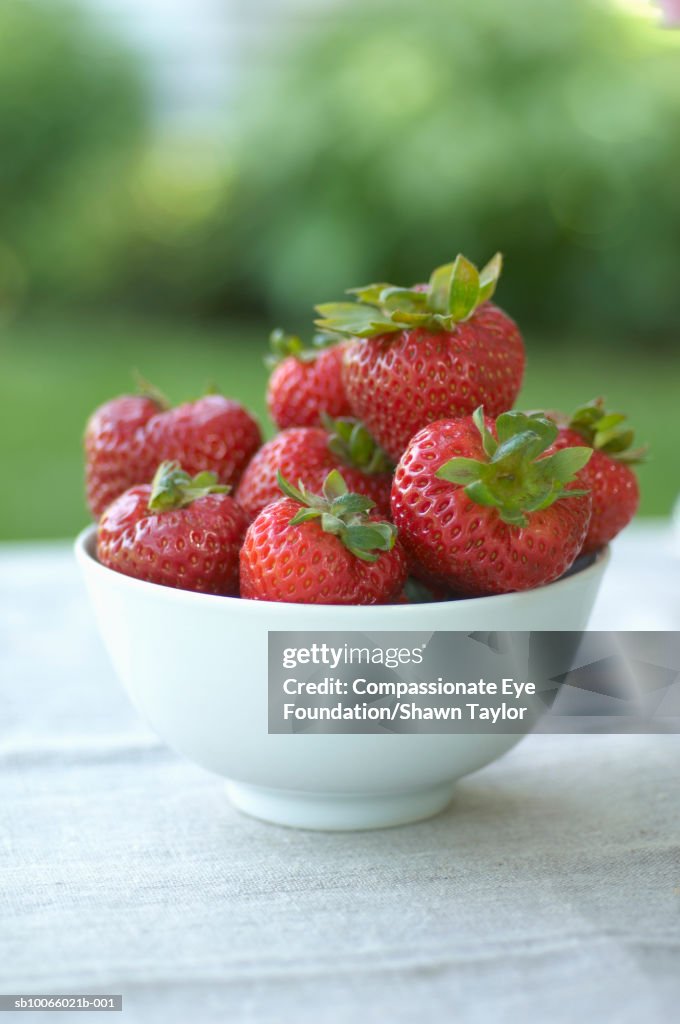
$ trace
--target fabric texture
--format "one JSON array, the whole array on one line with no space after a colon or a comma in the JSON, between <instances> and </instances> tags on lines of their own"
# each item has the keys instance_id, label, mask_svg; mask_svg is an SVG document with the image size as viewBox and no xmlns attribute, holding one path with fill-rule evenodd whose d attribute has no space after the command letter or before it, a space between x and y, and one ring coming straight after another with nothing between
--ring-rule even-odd
<instances>
[{"instance_id":1,"label":"fabric texture","mask_svg":"<svg viewBox=\"0 0 680 1024\"><path fill-rule=\"evenodd\" d=\"M0 993L122 993L125 1022L247 1022L251 1024L375 1022L579 1022L583 1018L627 1024L675 1019L680 991L680 736L619 735L529 736L501 760L459 783L451 808L430 822L378 832L326 834L279 829L242 816L228 804L221 781L169 752L136 716L116 681L99 639L69 548L57 545L0 548ZM678 556L648 529L619 544L592 628L680 628L680 590L668 563ZM638 616L625 596L651 586ZM60 1013L59 1020L83 1020L81 1013Z\"/></svg>"}]
</instances>

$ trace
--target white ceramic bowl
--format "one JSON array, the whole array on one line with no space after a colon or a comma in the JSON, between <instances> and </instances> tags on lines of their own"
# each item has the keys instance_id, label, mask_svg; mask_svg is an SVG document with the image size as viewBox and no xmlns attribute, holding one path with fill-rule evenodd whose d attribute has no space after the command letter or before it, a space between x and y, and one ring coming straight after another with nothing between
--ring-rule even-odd
<instances>
[{"instance_id":1,"label":"white ceramic bowl","mask_svg":"<svg viewBox=\"0 0 680 1024\"><path fill-rule=\"evenodd\" d=\"M97 563L94 526L78 535L76 551L107 650L136 708L171 747L226 779L229 798L240 809L259 818L290 826L328 830L384 827L421 819L441 811L450 800L456 780L498 758L522 738L517 735L268 734L268 630L351 630L363 631L584 630L608 559L606 550L588 568L547 586L529 592L432 604L360 607L318 606L272 603L203 595L147 583L119 574Z\"/></svg>"}]
</instances>

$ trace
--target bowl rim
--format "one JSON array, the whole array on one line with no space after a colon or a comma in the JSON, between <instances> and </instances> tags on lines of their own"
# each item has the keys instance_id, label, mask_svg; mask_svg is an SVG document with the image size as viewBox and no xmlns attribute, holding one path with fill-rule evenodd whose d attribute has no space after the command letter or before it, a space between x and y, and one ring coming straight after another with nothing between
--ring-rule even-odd
<instances>
[{"instance_id":1,"label":"bowl rim","mask_svg":"<svg viewBox=\"0 0 680 1024\"><path fill-rule=\"evenodd\" d=\"M531 600L537 594L556 596L580 585L587 578L603 572L611 557L609 544L598 551L592 563L577 572L537 588L484 597L462 598L451 601L425 602L414 604L369 605L305 604L262 601L232 596L213 595L170 587L137 579L104 566L98 561L94 548L97 524L90 524L77 535L74 545L76 559L83 569L97 573L103 581L114 579L119 586L127 586L140 593L155 594L159 599L198 603L208 602L214 609L218 600L226 608L237 606L240 610L249 605L254 613L269 617L274 609L304 609L304 614L312 617L325 616L331 611L337 619L337 628L342 628L342 616L354 616L358 607L368 616L384 616L386 608L397 618L411 616L419 609L465 610L489 608L499 609L508 604Z\"/></svg>"}]
</instances>

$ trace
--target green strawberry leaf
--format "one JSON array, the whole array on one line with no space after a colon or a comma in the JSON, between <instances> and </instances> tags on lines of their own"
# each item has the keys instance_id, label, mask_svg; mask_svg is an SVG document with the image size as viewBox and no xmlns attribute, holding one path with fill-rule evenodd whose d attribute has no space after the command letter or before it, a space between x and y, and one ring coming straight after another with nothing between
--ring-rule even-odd
<instances>
[{"instance_id":1,"label":"green strawberry leaf","mask_svg":"<svg viewBox=\"0 0 680 1024\"><path fill-rule=\"evenodd\" d=\"M643 461L647 450L646 445L633 450L634 433L632 429L622 426L627 417L621 413L609 413L605 411L604 398L597 398L576 410L570 418L568 426L580 434L588 444L626 464L631 464Z\"/></svg>"},{"instance_id":2,"label":"green strawberry leaf","mask_svg":"<svg viewBox=\"0 0 680 1024\"><path fill-rule=\"evenodd\" d=\"M345 525L342 519L328 512L321 513L321 526L323 531L330 534L338 535L342 532Z\"/></svg>"},{"instance_id":3,"label":"green strawberry leaf","mask_svg":"<svg viewBox=\"0 0 680 1024\"><path fill-rule=\"evenodd\" d=\"M331 470L325 480L323 486L323 496L328 502L332 503L343 496L348 494L348 489L342 476L337 470Z\"/></svg>"},{"instance_id":4,"label":"green strawberry leaf","mask_svg":"<svg viewBox=\"0 0 680 1024\"><path fill-rule=\"evenodd\" d=\"M368 337L400 330L400 326L391 321L387 312L383 315L380 309L374 306L363 305L359 303L340 302L336 303L323 304L315 307L320 316L315 322L316 326L324 330L356 337Z\"/></svg>"},{"instance_id":5,"label":"green strawberry leaf","mask_svg":"<svg viewBox=\"0 0 680 1024\"><path fill-rule=\"evenodd\" d=\"M466 486L480 479L481 468L484 464L475 459L464 457L454 457L438 468L435 475L441 479L464 486Z\"/></svg>"},{"instance_id":6,"label":"green strawberry leaf","mask_svg":"<svg viewBox=\"0 0 680 1024\"><path fill-rule=\"evenodd\" d=\"M427 294L408 289L389 286L381 292L378 305L383 309L391 312L400 311L405 314L410 314L427 313L428 298Z\"/></svg>"},{"instance_id":7,"label":"green strawberry leaf","mask_svg":"<svg viewBox=\"0 0 680 1024\"><path fill-rule=\"evenodd\" d=\"M610 453L625 452L630 448L634 439L634 433L633 429L621 430L614 428L604 431L598 423L598 428L595 439L598 449Z\"/></svg>"},{"instance_id":8,"label":"green strawberry leaf","mask_svg":"<svg viewBox=\"0 0 680 1024\"><path fill-rule=\"evenodd\" d=\"M491 459L491 463L498 463L521 454L530 455L537 446L540 446L539 450L544 450L544 446L541 445L541 440L538 434L532 430L527 430L514 434L502 443L498 447Z\"/></svg>"},{"instance_id":9,"label":"green strawberry leaf","mask_svg":"<svg viewBox=\"0 0 680 1024\"><path fill-rule=\"evenodd\" d=\"M599 419L595 421L597 424L598 432L607 432L618 426L626 420L626 415L619 413L613 413L604 415Z\"/></svg>"},{"instance_id":10,"label":"green strawberry leaf","mask_svg":"<svg viewBox=\"0 0 680 1024\"><path fill-rule=\"evenodd\" d=\"M475 425L481 436L485 454L490 458L495 454L498 444L496 439L486 426L483 407L479 406L474 412L472 418Z\"/></svg>"},{"instance_id":11,"label":"green strawberry leaf","mask_svg":"<svg viewBox=\"0 0 680 1024\"><path fill-rule=\"evenodd\" d=\"M375 503L369 498L363 495L347 492L334 500L331 506L331 510L334 515L343 518L352 517L358 514L366 513L370 511L375 507Z\"/></svg>"},{"instance_id":12,"label":"green strawberry leaf","mask_svg":"<svg viewBox=\"0 0 680 1024\"><path fill-rule=\"evenodd\" d=\"M432 316L428 313L416 313L407 311L402 309L397 309L390 315L393 322L399 325L399 330L403 327L427 327L432 321Z\"/></svg>"},{"instance_id":13,"label":"green strawberry leaf","mask_svg":"<svg viewBox=\"0 0 680 1024\"><path fill-rule=\"evenodd\" d=\"M372 523L368 525L350 525L345 531L342 538L345 545L352 554L361 559L368 562L376 562L378 557L374 551L390 551L394 546L396 538L396 528L393 524L383 523Z\"/></svg>"},{"instance_id":14,"label":"green strawberry leaf","mask_svg":"<svg viewBox=\"0 0 680 1024\"><path fill-rule=\"evenodd\" d=\"M483 480L479 479L467 485L465 489L466 494L476 503L488 507L500 507L500 501L486 483Z\"/></svg>"},{"instance_id":15,"label":"green strawberry leaf","mask_svg":"<svg viewBox=\"0 0 680 1024\"><path fill-rule=\"evenodd\" d=\"M462 255L458 255L453 266L448 312L457 321L466 320L475 309L479 298L480 280L477 268Z\"/></svg>"},{"instance_id":16,"label":"green strawberry leaf","mask_svg":"<svg viewBox=\"0 0 680 1024\"><path fill-rule=\"evenodd\" d=\"M515 410L500 414L496 421L496 431L500 444L517 434L530 430L543 442L543 450L555 441L559 430L553 421L539 414L528 415Z\"/></svg>"},{"instance_id":17,"label":"green strawberry leaf","mask_svg":"<svg viewBox=\"0 0 680 1024\"><path fill-rule=\"evenodd\" d=\"M161 512L185 507L200 498L213 494L228 494L231 488L219 483L216 474L206 471L201 472L192 478L180 465L178 461L164 461L159 466L152 481L148 507L150 511Z\"/></svg>"},{"instance_id":18,"label":"green strawberry leaf","mask_svg":"<svg viewBox=\"0 0 680 1024\"><path fill-rule=\"evenodd\" d=\"M453 331L457 323L469 319L482 302L486 301L493 295L502 267L502 256L498 252L480 271L460 253L453 262L442 265L431 273L428 288L404 288L385 283L375 283L349 290L349 294L355 296L355 302L324 303L316 307L319 318L314 323L323 330L354 337L369 338L407 328L421 326L431 331Z\"/></svg>"},{"instance_id":19,"label":"green strawberry leaf","mask_svg":"<svg viewBox=\"0 0 680 1024\"><path fill-rule=\"evenodd\" d=\"M371 474L388 472L392 467L386 454L375 441L360 421L350 417L332 419L324 411L321 415L322 424L329 434L328 449L350 467L360 469L366 473Z\"/></svg>"},{"instance_id":20,"label":"green strawberry leaf","mask_svg":"<svg viewBox=\"0 0 680 1024\"><path fill-rule=\"evenodd\" d=\"M630 449L620 452L612 452L618 461L628 465L640 464L646 461L648 456L648 446L644 445ZM612 451L609 447L607 451Z\"/></svg>"},{"instance_id":21,"label":"green strawberry leaf","mask_svg":"<svg viewBox=\"0 0 680 1024\"><path fill-rule=\"evenodd\" d=\"M306 504L306 498L301 488L297 488L284 478L279 469L277 471L277 484L284 495L302 504Z\"/></svg>"},{"instance_id":22,"label":"green strawberry leaf","mask_svg":"<svg viewBox=\"0 0 680 1024\"><path fill-rule=\"evenodd\" d=\"M438 467L435 474L438 478L463 488L470 499L481 506L495 508L503 521L514 527L526 527L530 513L548 507L558 500L580 496L588 492L563 486L572 482L593 453L591 448L579 446L544 455L553 443L557 430L555 424L540 416L513 412L500 415L495 425L500 442L499 445L485 424L483 410L480 406L472 416L482 439L485 457L478 459L455 457Z\"/></svg>"},{"instance_id":23,"label":"green strawberry leaf","mask_svg":"<svg viewBox=\"0 0 680 1024\"><path fill-rule=\"evenodd\" d=\"M502 271L502 254L498 252L492 258L479 273L479 302L485 302L492 298Z\"/></svg>"},{"instance_id":24,"label":"green strawberry leaf","mask_svg":"<svg viewBox=\"0 0 680 1024\"><path fill-rule=\"evenodd\" d=\"M357 288L348 289L347 294L355 295L358 302L371 305L379 305L381 293L394 287L388 283L374 283L365 286L361 286ZM333 306L338 304L329 304Z\"/></svg>"},{"instance_id":25,"label":"green strawberry leaf","mask_svg":"<svg viewBox=\"0 0 680 1024\"><path fill-rule=\"evenodd\" d=\"M349 452L353 461L360 466L364 466L369 464L375 453L376 445L372 437L366 429L360 422L356 422L353 426L348 441Z\"/></svg>"},{"instance_id":26,"label":"green strawberry leaf","mask_svg":"<svg viewBox=\"0 0 680 1024\"><path fill-rule=\"evenodd\" d=\"M450 308L453 274L455 263L451 262L435 269L430 276L429 287L430 308L434 312L442 314L447 314Z\"/></svg>"},{"instance_id":27,"label":"green strawberry leaf","mask_svg":"<svg viewBox=\"0 0 680 1024\"><path fill-rule=\"evenodd\" d=\"M325 479L321 495L310 494L301 482L298 488L293 487L278 471L277 478L281 489L285 495L295 500L302 506L289 521L289 525L293 526L317 520L323 531L337 537L349 551L364 561L374 562L378 557L374 551L390 551L396 541L396 528L392 523L370 519L369 514L374 507L374 502L365 496L349 492L343 478L337 470L332 470Z\"/></svg>"},{"instance_id":28,"label":"green strawberry leaf","mask_svg":"<svg viewBox=\"0 0 680 1024\"><path fill-rule=\"evenodd\" d=\"M292 356L301 362L308 363L317 359L320 351L338 343L340 336L329 332L318 332L314 334L310 347L306 347L301 338L297 335L288 334L279 327L270 333L270 353L264 357L265 365L272 369L284 360Z\"/></svg>"},{"instance_id":29,"label":"green strawberry leaf","mask_svg":"<svg viewBox=\"0 0 680 1024\"><path fill-rule=\"evenodd\" d=\"M321 510L316 508L306 508L306 507L299 510L290 521L290 525L296 525L302 523L311 521L322 516Z\"/></svg>"},{"instance_id":30,"label":"green strawberry leaf","mask_svg":"<svg viewBox=\"0 0 680 1024\"><path fill-rule=\"evenodd\" d=\"M551 479L562 484L571 480L585 466L592 456L592 449L585 447L573 447L560 450L551 455L537 461L536 467L545 479Z\"/></svg>"},{"instance_id":31,"label":"green strawberry leaf","mask_svg":"<svg viewBox=\"0 0 680 1024\"><path fill-rule=\"evenodd\" d=\"M352 547L367 550L375 549L386 551L390 550L394 545L396 534L396 528L391 524L376 524L367 525L353 525L348 527L346 531L347 538Z\"/></svg>"},{"instance_id":32,"label":"green strawberry leaf","mask_svg":"<svg viewBox=\"0 0 680 1024\"><path fill-rule=\"evenodd\" d=\"M285 358L291 355L298 356L304 351L304 344L299 336L286 333L280 327L271 332L270 337L270 345L273 355L279 359Z\"/></svg>"}]
</instances>

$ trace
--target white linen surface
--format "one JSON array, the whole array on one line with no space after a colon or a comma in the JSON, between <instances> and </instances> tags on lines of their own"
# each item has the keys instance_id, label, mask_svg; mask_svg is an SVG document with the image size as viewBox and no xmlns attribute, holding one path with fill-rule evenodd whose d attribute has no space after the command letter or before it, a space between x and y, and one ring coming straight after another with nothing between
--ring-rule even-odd
<instances>
[{"instance_id":1,"label":"white linen surface","mask_svg":"<svg viewBox=\"0 0 680 1024\"><path fill-rule=\"evenodd\" d=\"M125 1022L249 1022L253 1024L369 1022L579 1022L583 1017L621 1024L675 1020L680 992L680 848L678 844L680 736L530 736L502 760L461 782L451 808L430 822L379 832L324 834L286 830L247 819L230 807L220 781L170 753L135 715L116 681L100 643L68 546L49 544L0 547L0 993L122 993ZM680 629L680 565L669 530L644 524L620 540L591 627L603 629ZM83 1013L60 1013L58 1020L83 1021Z\"/></svg>"}]
</instances>

